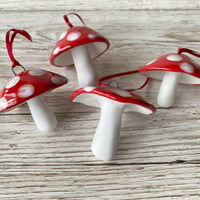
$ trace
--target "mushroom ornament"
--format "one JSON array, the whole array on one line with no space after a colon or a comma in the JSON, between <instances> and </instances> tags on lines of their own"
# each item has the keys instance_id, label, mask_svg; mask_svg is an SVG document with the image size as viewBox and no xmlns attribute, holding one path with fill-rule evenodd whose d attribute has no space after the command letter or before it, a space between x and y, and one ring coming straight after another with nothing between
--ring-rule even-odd
<instances>
[{"instance_id":1,"label":"mushroom ornament","mask_svg":"<svg viewBox=\"0 0 200 200\"><path fill-rule=\"evenodd\" d=\"M150 104L146 102L139 96L132 93L128 91L116 88L106 86L102 86L94 87L89 86L76 90L71 96L71 101L76 102L82 103L89 106L100 107L101 109L101 114L99 122L93 139L91 148L94 155L98 158L102 160L106 160L107 161L112 159L116 152L120 135L121 123L122 114L124 110L128 108L133 112L137 112L148 115L155 112L155 108Z\"/></svg>"},{"instance_id":2,"label":"mushroom ornament","mask_svg":"<svg viewBox=\"0 0 200 200\"><path fill-rule=\"evenodd\" d=\"M20 34L24 36L31 41L31 36L27 32L23 30L12 29L7 32L6 37L6 43L9 56L12 62L12 69L15 75L14 77L9 80L0 92L0 112L4 112L16 107L26 102L28 105L34 121L36 125L40 131L50 131L56 128L57 124L57 121L55 116L50 109L47 104L43 101L42 95L47 92L63 85L67 83L67 79L62 76L52 72L40 69L29 70L25 70L23 66L16 60L12 52L12 47L13 41L16 35ZM19 73L15 74L15 68L22 66L23 71ZM13 35L9 36L12 31Z\"/></svg>"},{"instance_id":3,"label":"mushroom ornament","mask_svg":"<svg viewBox=\"0 0 200 200\"><path fill-rule=\"evenodd\" d=\"M189 84L200 84L200 69L199 65L195 63L192 59L181 53L189 53L195 56L196 56L200 57L199 53L196 52L189 49L183 48L179 48L177 53L170 53L162 56L156 59L142 67L138 70L140 73L151 78L157 79L161 79L162 81L161 85L157 99L158 103L161 107L167 107L165 108L171 107L175 99L176 94L176 90L178 83Z\"/></svg>"},{"instance_id":4,"label":"mushroom ornament","mask_svg":"<svg viewBox=\"0 0 200 200\"><path fill-rule=\"evenodd\" d=\"M61 35L55 46L52 51L50 58L50 63L58 67L62 67L75 66L77 74L78 81L80 87L91 86L95 86L99 83L91 60L96 58L103 54L109 47L109 41L104 37L90 28L83 26L73 26L65 14L64 19L66 23L69 27L69 29L63 33ZM74 13L69 13L76 15L81 21L85 26L85 24L79 15Z\"/></svg>"}]
</instances>

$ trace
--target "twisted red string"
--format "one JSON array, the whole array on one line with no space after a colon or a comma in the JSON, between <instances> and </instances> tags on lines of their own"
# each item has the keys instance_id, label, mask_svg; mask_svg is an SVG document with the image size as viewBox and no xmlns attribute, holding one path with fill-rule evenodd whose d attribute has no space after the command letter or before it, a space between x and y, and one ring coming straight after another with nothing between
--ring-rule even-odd
<instances>
[{"instance_id":1,"label":"twisted red string","mask_svg":"<svg viewBox=\"0 0 200 200\"><path fill-rule=\"evenodd\" d=\"M196 51L186 48L178 48L178 54L184 53L188 53L197 57L200 57L200 53Z\"/></svg>"},{"instance_id":2,"label":"twisted red string","mask_svg":"<svg viewBox=\"0 0 200 200\"><path fill-rule=\"evenodd\" d=\"M102 86L108 86L108 85L103 83L103 81L105 81L113 78L118 77L124 76L137 73L140 71L136 70L132 70L134 71L129 71L120 73L114 74L100 78L99 81L99 85ZM138 90L144 88L147 84L149 82L150 78L147 77L145 82L138 88L134 89L124 89L130 92L133 91Z\"/></svg>"},{"instance_id":3,"label":"twisted red string","mask_svg":"<svg viewBox=\"0 0 200 200\"><path fill-rule=\"evenodd\" d=\"M85 27L86 26L85 21L84 23L83 19L80 17L81 16L76 13L68 13L68 14L63 16L65 22L71 29L73 26L73 25L70 21L68 17L70 15L74 15L79 18L79 19L82 23Z\"/></svg>"},{"instance_id":4,"label":"twisted red string","mask_svg":"<svg viewBox=\"0 0 200 200\"><path fill-rule=\"evenodd\" d=\"M15 38L17 34L19 34L23 36L29 40L32 41L32 39L28 32L27 32L23 30L14 29L10 29L6 34L6 45L8 54L12 63L11 67L12 65L12 69L13 68L17 66L21 66L21 65L16 59L13 54L13 43ZM11 38L10 36L11 34Z\"/></svg>"},{"instance_id":5,"label":"twisted red string","mask_svg":"<svg viewBox=\"0 0 200 200\"><path fill-rule=\"evenodd\" d=\"M110 75L108 76L102 77L99 81L99 85L104 86L109 86L106 84L102 82L113 78L129 75L132 74L140 72L138 70L134 70L132 71L124 72ZM200 57L200 53L190 49L186 48L178 48L178 54L184 53L188 53L197 57ZM145 82L138 88L134 89L126 89L126 90L131 92L132 91L138 90L144 88L146 86L150 79L151 78L147 77Z\"/></svg>"}]
</instances>

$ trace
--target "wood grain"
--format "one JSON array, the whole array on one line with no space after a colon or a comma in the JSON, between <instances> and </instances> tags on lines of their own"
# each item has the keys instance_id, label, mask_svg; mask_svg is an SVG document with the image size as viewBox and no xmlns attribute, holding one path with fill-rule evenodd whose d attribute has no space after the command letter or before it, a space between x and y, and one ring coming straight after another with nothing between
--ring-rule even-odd
<instances>
[{"instance_id":1,"label":"wood grain","mask_svg":"<svg viewBox=\"0 0 200 200\"><path fill-rule=\"evenodd\" d=\"M0 165L19 165L23 162L23 165L51 165L64 164L62 165L83 163L87 164L92 163L102 163L94 158L90 149L91 143L99 117L98 112L83 112L81 113L75 113L57 114L59 125L56 131L49 133L39 133L35 128L30 115L5 115L0 117L2 123L0 132L1 134L0 161ZM109 163L127 164L130 163L141 163L172 162L178 160L186 160L188 161L199 160L199 140L198 133L199 121L197 111L179 107L180 108L173 108L174 115L171 115L172 110L159 109L155 115L147 117L142 115L127 113L123 114L122 133L118 152L115 160ZM13 126L9 127L11 123Z\"/></svg>"},{"instance_id":2,"label":"wood grain","mask_svg":"<svg viewBox=\"0 0 200 200\"><path fill-rule=\"evenodd\" d=\"M49 56L58 37L67 28L62 18L63 15L69 12L78 12L83 18L88 26L100 32L110 40L111 44L110 50L93 62L99 77L114 73L136 69L161 55L172 52L176 52L178 47L186 47L199 50L200 42L199 1L178 0L156 1L152 0L142 1L94 1L85 0L65 1L27 1L16 0L12 1L0 1L0 17L1 21L0 34L0 87L2 88L12 75L4 41L6 31L11 28L26 29L32 36L34 42L30 43L21 37L16 38L14 46L16 58L28 69L35 68L42 68L62 74L68 77L69 83L45 95L44 99L56 114L59 124L55 131L47 133L41 133L36 129L26 104L9 112L0 114L0 199L11 200L74 199L124 199L195 200L199 199L199 166L200 162L199 111L200 102L199 97L200 90L199 86L189 85L178 85L176 101L173 107L169 109L160 108L157 104L156 99L161 82L153 79L148 86L142 90L135 92L157 107L157 112L151 116L145 116L127 111L123 114L121 135L119 149L114 160L110 162L103 162L96 159L92 154L90 149L91 143L99 118L99 110L79 104L71 103L69 99L71 94L78 86L74 68L57 68L49 65ZM145 78L138 75L132 75L116 79L123 88L131 87L135 88L143 82ZM73 17L74 23L79 24ZM198 63L199 59L194 58Z\"/></svg>"},{"instance_id":3,"label":"wood grain","mask_svg":"<svg viewBox=\"0 0 200 200\"><path fill-rule=\"evenodd\" d=\"M200 2L197 0L169 0L165 1L159 0L133 0L135 1L127 0L112 0L108 2L109 1L103 0L98 0L92 1L88 0L80 1L82 0L70 1L69 0L65 1L59 0L55 1L51 0L41 1L37 0L35 1L25 0L21 0L5 1L1 0L0 3L0 9L4 11L11 11L20 10L18 11L28 10L32 11L35 10L39 11L48 10L54 11L55 10L88 10L86 11L96 10L94 11L101 10L109 11L112 10L130 10L153 9L153 10L160 9L174 9L172 10L181 9L185 10L192 9L199 9L200 7Z\"/></svg>"},{"instance_id":4,"label":"wood grain","mask_svg":"<svg viewBox=\"0 0 200 200\"><path fill-rule=\"evenodd\" d=\"M58 200L69 199L137 199L143 200L144 199L153 200L162 199L166 200L171 199L175 200L188 199L197 200L199 197L199 187L199 166L195 165L187 164L183 166L182 164L160 165L95 165L97 166L89 165L80 165L74 166L44 167L25 167L21 168L17 167L14 169L10 167L6 169L2 168L0 176L0 197L6 200L17 199L54 199Z\"/></svg>"}]
</instances>

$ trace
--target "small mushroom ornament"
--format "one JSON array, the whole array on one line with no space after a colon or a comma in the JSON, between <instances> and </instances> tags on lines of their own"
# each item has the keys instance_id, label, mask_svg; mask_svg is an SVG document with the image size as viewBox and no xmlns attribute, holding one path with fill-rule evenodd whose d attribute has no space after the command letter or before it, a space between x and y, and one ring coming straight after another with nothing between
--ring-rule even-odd
<instances>
[{"instance_id":1,"label":"small mushroom ornament","mask_svg":"<svg viewBox=\"0 0 200 200\"><path fill-rule=\"evenodd\" d=\"M6 37L6 43L9 56L12 62L12 69L15 74L15 76L9 80L0 92L0 112L4 112L16 107L26 102L28 105L34 121L36 125L40 131L50 131L55 129L57 125L57 121L55 116L52 112L48 106L44 101L42 97L43 94L48 92L67 83L67 79L62 76L52 72L40 69L26 70L24 68L15 58L12 51L12 46L14 39L17 34L21 34L31 41L31 36L27 32L23 30L12 29L7 32ZM15 68L21 66L24 70L17 74L14 72ZM10 38L10 33L14 32L13 33Z\"/></svg>"},{"instance_id":2,"label":"small mushroom ornament","mask_svg":"<svg viewBox=\"0 0 200 200\"><path fill-rule=\"evenodd\" d=\"M75 66L77 74L78 81L80 87L90 86L94 86L98 85L98 81L95 70L92 64L92 60L98 57L104 53L109 47L109 41L104 37L92 29L85 26L74 26L71 24L66 14L64 17L66 23L70 28L63 33L62 33L60 37L52 51L50 58L50 63L58 67L64 67ZM70 13L77 16L82 22L85 25L85 24L79 15L75 13Z\"/></svg>"},{"instance_id":3,"label":"small mushroom ornament","mask_svg":"<svg viewBox=\"0 0 200 200\"><path fill-rule=\"evenodd\" d=\"M189 57L181 53L189 53L195 56L200 57L200 53L184 48L179 48L177 53L170 53L162 56L156 59L142 67L138 70L140 73L148 77L156 79L161 79L162 81L157 99L158 103L161 107L165 107L167 108L172 106L174 102L176 94L176 90L178 83L189 84L195 84L199 85L200 83L200 66L196 63Z\"/></svg>"},{"instance_id":4,"label":"small mushroom ornament","mask_svg":"<svg viewBox=\"0 0 200 200\"><path fill-rule=\"evenodd\" d=\"M88 87L81 88L72 93L71 98L72 101L82 103L89 106L100 107L101 109L101 114L99 122L93 139L91 148L94 155L99 159L107 161L112 159L116 152L120 135L121 123L122 114L125 109L129 109L130 111L137 112L148 115L155 112L155 108L150 104L146 102L139 96L128 91L108 86L100 86L96 87L86 86Z\"/></svg>"}]
</instances>

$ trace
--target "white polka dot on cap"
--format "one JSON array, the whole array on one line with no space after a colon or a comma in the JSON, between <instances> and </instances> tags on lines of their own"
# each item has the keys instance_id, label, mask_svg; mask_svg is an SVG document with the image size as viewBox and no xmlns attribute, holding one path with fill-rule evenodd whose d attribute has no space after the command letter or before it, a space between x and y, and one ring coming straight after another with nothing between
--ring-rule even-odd
<instances>
[{"instance_id":1,"label":"white polka dot on cap","mask_svg":"<svg viewBox=\"0 0 200 200\"><path fill-rule=\"evenodd\" d=\"M167 58L166 56L167 60L172 61L181 61L182 59L181 55L174 54L170 54L172 55L168 55Z\"/></svg>"},{"instance_id":2,"label":"white polka dot on cap","mask_svg":"<svg viewBox=\"0 0 200 200\"><path fill-rule=\"evenodd\" d=\"M146 64L147 65L149 65L155 62L157 59L155 59Z\"/></svg>"},{"instance_id":3,"label":"white polka dot on cap","mask_svg":"<svg viewBox=\"0 0 200 200\"><path fill-rule=\"evenodd\" d=\"M66 38L68 41L73 41L78 39L81 35L81 33L79 32L72 32L71 34L70 32Z\"/></svg>"},{"instance_id":4,"label":"white polka dot on cap","mask_svg":"<svg viewBox=\"0 0 200 200\"><path fill-rule=\"evenodd\" d=\"M116 94L123 97L132 97L131 93L125 90L118 89L116 88L112 88L112 91Z\"/></svg>"},{"instance_id":5,"label":"white polka dot on cap","mask_svg":"<svg viewBox=\"0 0 200 200\"><path fill-rule=\"evenodd\" d=\"M184 72L191 73L195 72L194 71L194 69L192 65L188 63L182 63L181 62L180 67Z\"/></svg>"},{"instance_id":6,"label":"white polka dot on cap","mask_svg":"<svg viewBox=\"0 0 200 200\"><path fill-rule=\"evenodd\" d=\"M67 31L64 32L60 35L59 40L61 40L67 35Z\"/></svg>"},{"instance_id":7,"label":"white polka dot on cap","mask_svg":"<svg viewBox=\"0 0 200 200\"><path fill-rule=\"evenodd\" d=\"M93 39L97 37L95 34L90 34L89 33L88 38Z\"/></svg>"},{"instance_id":8,"label":"white polka dot on cap","mask_svg":"<svg viewBox=\"0 0 200 200\"><path fill-rule=\"evenodd\" d=\"M60 47L56 47L53 51L54 56L55 55L60 51Z\"/></svg>"},{"instance_id":9,"label":"white polka dot on cap","mask_svg":"<svg viewBox=\"0 0 200 200\"><path fill-rule=\"evenodd\" d=\"M14 87L20 80L20 77L18 76L16 76L10 80L6 85L5 88L8 88L6 89Z\"/></svg>"},{"instance_id":10,"label":"white polka dot on cap","mask_svg":"<svg viewBox=\"0 0 200 200\"><path fill-rule=\"evenodd\" d=\"M66 51L71 48L71 45L67 45L62 48L60 48L60 51Z\"/></svg>"},{"instance_id":11,"label":"white polka dot on cap","mask_svg":"<svg viewBox=\"0 0 200 200\"><path fill-rule=\"evenodd\" d=\"M35 70L29 70L29 72L28 73L32 76L43 76L46 72L46 71L41 69L37 69Z\"/></svg>"},{"instance_id":12,"label":"white polka dot on cap","mask_svg":"<svg viewBox=\"0 0 200 200\"><path fill-rule=\"evenodd\" d=\"M6 109L8 107L8 103L5 97L1 97L3 98L0 98L0 110Z\"/></svg>"},{"instance_id":13,"label":"white polka dot on cap","mask_svg":"<svg viewBox=\"0 0 200 200\"><path fill-rule=\"evenodd\" d=\"M26 85L22 85L18 90L18 96L21 98L25 98L29 97L33 95L35 90L34 86L33 86L29 84L24 84Z\"/></svg>"},{"instance_id":14,"label":"white polka dot on cap","mask_svg":"<svg viewBox=\"0 0 200 200\"><path fill-rule=\"evenodd\" d=\"M66 82L66 78L58 76L53 76L51 79L52 82L56 84L62 84Z\"/></svg>"},{"instance_id":15,"label":"white polka dot on cap","mask_svg":"<svg viewBox=\"0 0 200 200\"><path fill-rule=\"evenodd\" d=\"M97 88L93 86L87 86L83 88L85 89L84 90L88 92L92 91L93 90Z\"/></svg>"}]
</instances>

